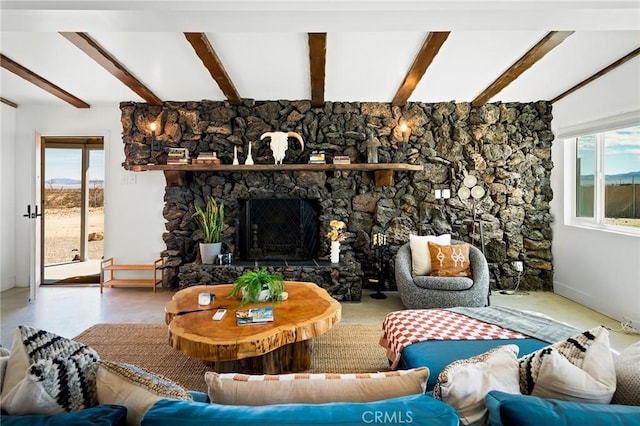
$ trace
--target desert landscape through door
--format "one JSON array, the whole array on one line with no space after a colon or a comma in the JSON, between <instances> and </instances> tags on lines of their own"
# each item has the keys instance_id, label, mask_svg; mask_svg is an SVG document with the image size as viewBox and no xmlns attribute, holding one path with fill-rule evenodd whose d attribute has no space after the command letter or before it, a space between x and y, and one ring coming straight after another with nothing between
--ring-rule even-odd
<instances>
[{"instance_id":1,"label":"desert landscape through door","mask_svg":"<svg viewBox=\"0 0 640 426\"><path fill-rule=\"evenodd\" d=\"M104 155L102 138L56 138L46 137L44 141L43 172L43 210L44 216L43 248L44 284L60 283L89 282L78 278L98 275L99 270L99 262L103 255L104 221L103 211L104 189Z\"/></svg>"}]
</instances>

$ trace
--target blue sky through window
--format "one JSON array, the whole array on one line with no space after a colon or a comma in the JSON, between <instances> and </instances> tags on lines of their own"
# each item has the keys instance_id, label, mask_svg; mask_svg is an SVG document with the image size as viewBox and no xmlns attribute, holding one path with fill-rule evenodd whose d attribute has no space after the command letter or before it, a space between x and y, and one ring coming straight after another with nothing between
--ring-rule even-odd
<instances>
[{"instance_id":1,"label":"blue sky through window","mask_svg":"<svg viewBox=\"0 0 640 426\"><path fill-rule=\"evenodd\" d=\"M628 128L607 132L604 137L605 149L605 175L610 176L636 172L640 172L640 125ZM578 157L581 158L581 176L590 176L594 174L596 147L595 148L596 140L595 135L590 135L579 138L579 146Z\"/></svg>"},{"instance_id":2,"label":"blue sky through window","mask_svg":"<svg viewBox=\"0 0 640 426\"><path fill-rule=\"evenodd\" d=\"M81 149L46 148L45 153L45 182L55 179L68 179L80 181L81 177ZM104 150L90 150L90 157L89 180L104 180Z\"/></svg>"}]
</instances>

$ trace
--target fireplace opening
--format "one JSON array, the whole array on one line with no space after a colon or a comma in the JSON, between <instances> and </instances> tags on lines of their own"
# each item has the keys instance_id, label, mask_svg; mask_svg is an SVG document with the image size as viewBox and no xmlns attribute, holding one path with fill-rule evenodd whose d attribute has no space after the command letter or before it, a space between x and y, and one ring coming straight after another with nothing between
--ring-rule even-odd
<instances>
[{"instance_id":1,"label":"fireplace opening","mask_svg":"<svg viewBox=\"0 0 640 426\"><path fill-rule=\"evenodd\" d=\"M240 260L309 260L317 257L319 245L319 216L317 204L312 200L296 198L253 198L240 201L239 252Z\"/></svg>"}]
</instances>

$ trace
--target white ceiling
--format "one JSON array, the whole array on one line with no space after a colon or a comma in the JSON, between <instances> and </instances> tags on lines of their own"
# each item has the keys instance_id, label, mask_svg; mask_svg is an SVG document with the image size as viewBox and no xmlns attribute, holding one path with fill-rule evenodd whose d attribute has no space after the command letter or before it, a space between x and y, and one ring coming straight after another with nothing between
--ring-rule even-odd
<instances>
[{"instance_id":1,"label":"white ceiling","mask_svg":"<svg viewBox=\"0 0 640 426\"><path fill-rule=\"evenodd\" d=\"M310 99L309 60L307 32L327 32L325 101L368 101L391 102L429 31L452 31L408 101L471 101L551 30L573 30L577 31L498 94L491 101L529 101L552 99L640 46L640 1L517 1L454 0L392 1L245 0L225 1L131 0L4 1L0 3L1 53L91 105L143 100L57 32L62 31L86 32L163 101L220 100L226 99L181 32L205 32L242 98L261 99ZM68 105L61 100L2 68L0 76L0 96L21 106L33 104ZM635 68L640 77L640 56L621 66Z\"/></svg>"}]
</instances>

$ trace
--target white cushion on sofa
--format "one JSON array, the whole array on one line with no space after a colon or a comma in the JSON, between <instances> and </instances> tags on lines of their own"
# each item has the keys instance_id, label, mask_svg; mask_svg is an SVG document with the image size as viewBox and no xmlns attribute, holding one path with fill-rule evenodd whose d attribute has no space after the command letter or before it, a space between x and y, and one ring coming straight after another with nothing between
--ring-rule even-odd
<instances>
[{"instance_id":1,"label":"white cushion on sofa","mask_svg":"<svg viewBox=\"0 0 640 426\"><path fill-rule=\"evenodd\" d=\"M484 401L486 394L493 389L509 393L519 394L518 355L519 349L517 345L503 345L492 349L480 355L471 358L455 361L445 367L439 375L434 391L434 397L447 403L457 410L461 425L485 425L488 417L488 411Z\"/></svg>"},{"instance_id":2,"label":"white cushion on sofa","mask_svg":"<svg viewBox=\"0 0 640 426\"><path fill-rule=\"evenodd\" d=\"M412 262L412 272L414 276L430 275L432 271L430 255L428 246L428 242L431 242L442 245L451 245L451 234L443 234L439 236L419 236L410 234L409 243L410 243Z\"/></svg>"}]
</instances>

